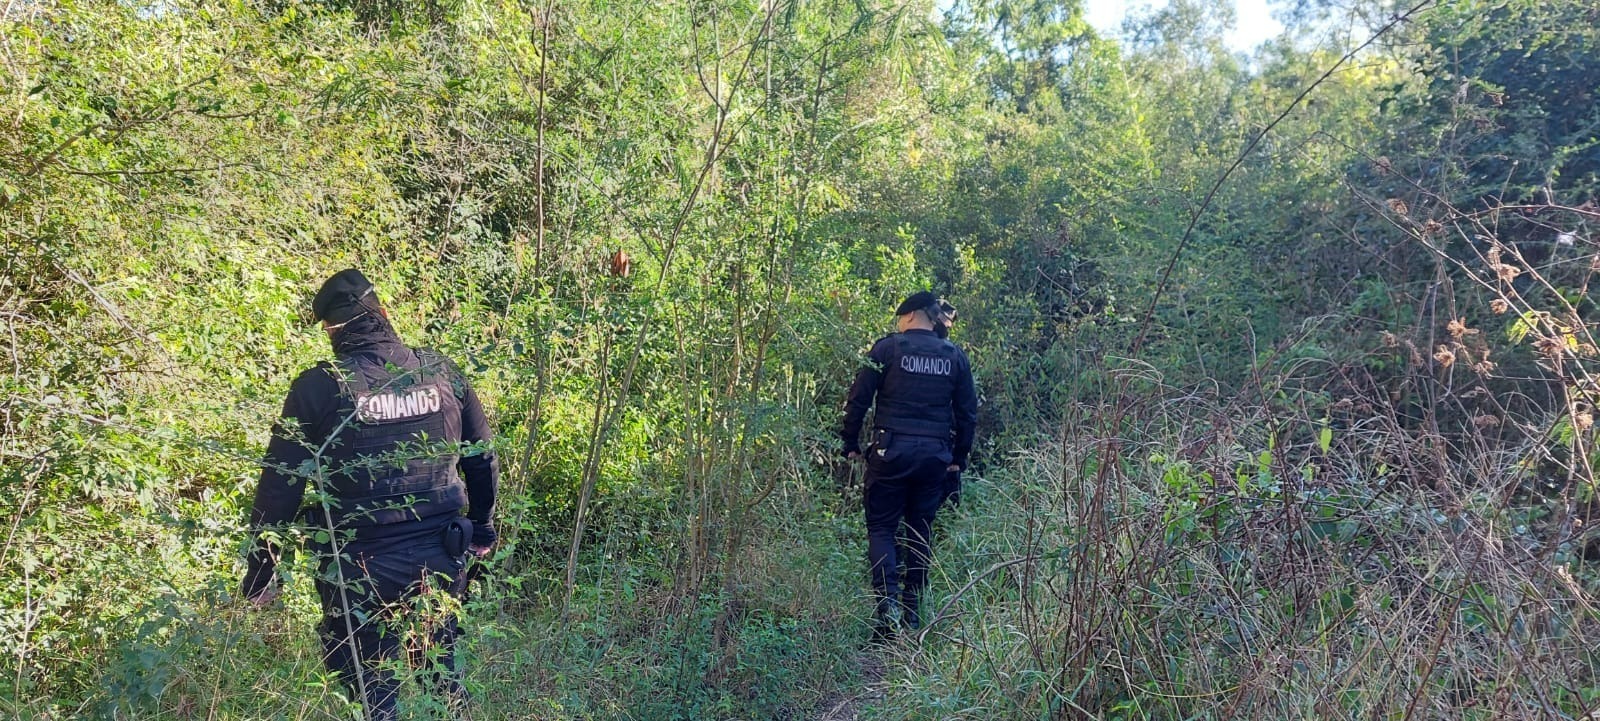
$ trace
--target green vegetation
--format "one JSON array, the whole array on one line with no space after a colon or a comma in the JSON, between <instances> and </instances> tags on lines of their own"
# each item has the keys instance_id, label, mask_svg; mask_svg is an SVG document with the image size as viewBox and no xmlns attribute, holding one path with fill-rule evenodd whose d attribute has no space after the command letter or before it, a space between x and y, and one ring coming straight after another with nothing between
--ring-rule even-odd
<instances>
[{"instance_id":1,"label":"green vegetation","mask_svg":"<svg viewBox=\"0 0 1600 721\"><path fill-rule=\"evenodd\" d=\"M1589 281L1600 268L1600 9L1582 1L1297 2L1289 35L1246 56L1226 50L1218 7L1185 0L1137 19L1123 39L1099 36L1076 3L1023 0L522 0L231 0L0 2L0 593L0 715L22 718L351 718L353 711L321 671L308 560L297 560L281 604L254 612L234 598L255 465L290 378L329 352L322 332L300 320L313 289L334 270L357 265L376 281L404 338L457 358L490 408L502 459L501 547L465 609L463 654L478 717L561 719L1589 718L1600 706L1595 417L1600 400ZM942 518L927 632L868 655L862 521L831 433L850 374L907 289L930 287L956 301L984 400L978 462L961 511ZM441 714L418 695L406 699L416 719Z\"/></svg>"}]
</instances>

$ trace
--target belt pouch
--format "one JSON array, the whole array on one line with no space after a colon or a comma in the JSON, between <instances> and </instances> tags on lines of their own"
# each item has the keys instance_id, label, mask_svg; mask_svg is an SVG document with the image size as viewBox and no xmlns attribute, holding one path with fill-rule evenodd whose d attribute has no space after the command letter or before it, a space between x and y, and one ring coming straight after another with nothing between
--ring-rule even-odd
<instances>
[{"instance_id":1,"label":"belt pouch","mask_svg":"<svg viewBox=\"0 0 1600 721\"><path fill-rule=\"evenodd\" d=\"M453 558L459 558L467 553L472 533L472 522L464 517L458 517L451 520L442 530L442 544L447 554Z\"/></svg>"}]
</instances>

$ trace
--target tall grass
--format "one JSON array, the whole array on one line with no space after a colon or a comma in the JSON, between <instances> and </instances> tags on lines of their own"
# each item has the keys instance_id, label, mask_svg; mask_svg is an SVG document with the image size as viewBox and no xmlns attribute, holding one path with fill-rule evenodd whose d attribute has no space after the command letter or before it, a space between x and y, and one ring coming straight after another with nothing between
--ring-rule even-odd
<instances>
[{"instance_id":1,"label":"tall grass","mask_svg":"<svg viewBox=\"0 0 1600 721\"><path fill-rule=\"evenodd\" d=\"M1054 445L1018 453L1005 470L973 485L966 510L946 524L931 622L917 641L896 648L896 670L871 718L988 718L1515 719L1588 718L1600 693L1594 649L1600 638L1592 595L1599 577L1585 559L1587 537L1582 521L1562 526L1560 476L1543 450L1551 439L1501 431L1483 421L1448 435L1406 418L1381 397L1337 399L1320 413L1155 394L1114 429L1103 427L1112 409L1081 409ZM1549 428L1554 418L1528 419L1527 428Z\"/></svg>"}]
</instances>

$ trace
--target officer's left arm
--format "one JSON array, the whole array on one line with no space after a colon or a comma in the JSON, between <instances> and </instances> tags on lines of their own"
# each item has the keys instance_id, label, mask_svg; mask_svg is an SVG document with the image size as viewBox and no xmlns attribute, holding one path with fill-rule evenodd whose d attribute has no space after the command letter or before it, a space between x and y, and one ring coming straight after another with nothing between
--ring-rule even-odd
<instances>
[{"instance_id":1,"label":"officer's left arm","mask_svg":"<svg viewBox=\"0 0 1600 721\"><path fill-rule=\"evenodd\" d=\"M462 442L475 445L471 455L463 454L457 464L467 489L469 505L467 514L474 527L472 546L486 552L498 539L493 523L493 511L496 500L499 470L497 457L490 445L493 434L480 400L470 385L463 380L462 407Z\"/></svg>"},{"instance_id":2,"label":"officer's left arm","mask_svg":"<svg viewBox=\"0 0 1600 721\"><path fill-rule=\"evenodd\" d=\"M963 352L959 354L959 367L955 379L956 385L952 401L954 414L955 436L953 464L964 470L968 463L968 457L974 444L977 419L978 399L969 360Z\"/></svg>"}]
</instances>

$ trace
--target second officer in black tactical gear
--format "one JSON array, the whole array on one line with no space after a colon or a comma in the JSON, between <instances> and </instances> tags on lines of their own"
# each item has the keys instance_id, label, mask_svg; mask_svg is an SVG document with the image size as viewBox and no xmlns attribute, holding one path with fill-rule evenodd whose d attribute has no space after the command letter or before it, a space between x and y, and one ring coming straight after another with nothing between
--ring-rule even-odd
<instances>
[{"instance_id":1,"label":"second officer in black tactical gear","mask_svg":"<svg viewBox=\"0 0 1600 721\"><path fill-rule=\"evenodd\" d=\"M866 456L864 503L872 584L876 599L874 638L881 640L894 634L897 621L913 629L920 626L920 597L927 580L933 519L946 494L946 475L963 470L974 442L978 400L968 358L962 350L936 332L949 306L928 291L909 296L896 311L897 332L874 343L850 390L841 431L844 454L853 459ZM863 454L859 440L867 411L875 405L870 444ZM896 535L903 522L906 527L902 537L906 557L903 584L898 572Z\"/></svg>"},{"instance_id":2,"label":"second officer in black tactical gear","mask_svg":"<svg viewBox=\"0 0 1600 721\"><path fill-rule=\"evenodd\" d=\"M277 596L275 568L282 548L274 541L298 520L321 558L316 585L325 614L319 630L327 664L359 696L370 719L395 719L398 681L386 663L400 657L403 624L420 622L415 606L427 595L443 592L460 597L465 588L468 555L485 556L497 540L492 520L498 473L496 457L487 445L492 434L479 399L456 367L439 354L406 346L393 329L371 283L356 269L338 272L321 287L312 304L313 318L322 322L338 358L302 372L293 382L268 446L249 521L256 535L240 592L260 606ZM454 672L455 617L447 613L434 620L427 635L434 670L422 677L457 705L466 699ZM423 662L419 648L413 647L413 662Z\"/></svg>"}]
</instances>

